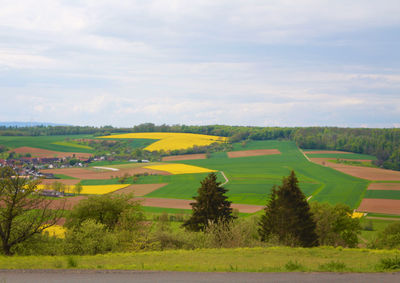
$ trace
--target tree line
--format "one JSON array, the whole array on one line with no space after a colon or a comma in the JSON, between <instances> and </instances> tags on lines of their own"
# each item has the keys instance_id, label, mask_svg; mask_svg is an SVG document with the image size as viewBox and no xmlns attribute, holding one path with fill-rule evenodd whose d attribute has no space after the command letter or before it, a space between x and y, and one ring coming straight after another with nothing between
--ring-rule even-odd
<instances>
[{"instance_id":1,"label":"tree line","mask_svg":"<svg viewBox=\"0 0 400 283\"><path fill-rule=\"evenodd\" d=\"M299 147L309 149L328 149L346 151L372 155L377 157L376 165L387 169L400 170L400 129L396 128L381 129L365 128L314 127L261 127L239 126L215 125L196 126L180 125L156 125L152 123L145 123L136 126L124 128L118 128L110 126L97 127L61 126L13 127L0 127L0 135L30 136L59 135L91 134L97 136L115 133L144 132L170 132L204 134L228 137L230 142L237 142L245 140L265 140L282 139L295 141Z\"/></svg>"}]
</instances>

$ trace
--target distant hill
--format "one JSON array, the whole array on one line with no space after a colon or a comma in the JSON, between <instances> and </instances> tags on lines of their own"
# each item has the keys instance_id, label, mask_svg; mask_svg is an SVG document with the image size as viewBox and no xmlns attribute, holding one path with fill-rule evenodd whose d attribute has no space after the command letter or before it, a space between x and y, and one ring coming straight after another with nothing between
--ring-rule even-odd
<instances>
[{"instance_id":1,"label":"distant hill","mask_svg":"<svg viewBox=\"0 0 400 283\"><path fill-rule=\"evenodd\" d=\"M65 124L61 124L45 122L17 122L13 121L9 122L1 122L0 120L0 127L4 126L7 127L26 127L45 126L70 126L72 125Z\"/></svg>"}]
</instances>

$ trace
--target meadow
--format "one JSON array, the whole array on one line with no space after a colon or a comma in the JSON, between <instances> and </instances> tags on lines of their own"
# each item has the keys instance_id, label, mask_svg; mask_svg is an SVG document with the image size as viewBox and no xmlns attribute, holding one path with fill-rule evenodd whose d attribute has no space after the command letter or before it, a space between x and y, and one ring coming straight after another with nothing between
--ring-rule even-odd
<instances>
[{"instance_id":1,"label":"meadow","mask_svg":"<svg viewBox=\"0 0 400 283\"><path fill-rule=\"evenodd\" d=\"M64 141L67 137L71 139L79 139L92 138L92 135L71 135L67 136L61 135L59 136L0 136L0 144L4 145L10 148L16 148L25 146L50 150L64 152L72 152L91 153L94 151L89 147Z\"/></svg>"},{"instance_id":2,"label":"meadow","mask_svg":"<svg viewBox=\"0 0 400 283\"><path fill-rule=\"evenodd\" d=\"M0 265L5 269L58 269L62 268L85 269L152 270L166 271L221 272L289 272L293 271L312 272L320 271L343 272L374 272L389 271L381 263L381 259L393 258L400 256L400 252L396 250L384 250L350 249L328 247L308 248L274 247L259 247L253 248L178 250L123 253L101 254L93 256L16 256L10 257L0 256Z\"/></svg>"},{"instance_id":3,"label":"meadow","mask_svg":"<svg viewBox=\"0 0 400 283\"><path fill-rule=\"evenodd\" d=\"M312 200L323 201L331 203L344 203L356 209L367 186L368 182L339 172L333 169L317 165L310 162L304 157L293 142L287 141L250 141L246 145L234 144L234 150L270 149L278 149L282 154L235 158L228 158L225 152L213 153L209 159L197 160L184 160L185 164L203 167L224 172L229 181L224 187L228 190L229 199L236 203L265 205L272 187L280 184L283 176L289 175L290 171L294 170L300 182L300 186L307 197L312 196ZM199 174L178 176L149 176L139 180L141 182L166 182L168 185L147 195L147 197L181 198L188 199L195 195L199 186L199 182L205 175ZM219 182L225 182L224 178L219 174Z\"/></svg>"}]
</instances>

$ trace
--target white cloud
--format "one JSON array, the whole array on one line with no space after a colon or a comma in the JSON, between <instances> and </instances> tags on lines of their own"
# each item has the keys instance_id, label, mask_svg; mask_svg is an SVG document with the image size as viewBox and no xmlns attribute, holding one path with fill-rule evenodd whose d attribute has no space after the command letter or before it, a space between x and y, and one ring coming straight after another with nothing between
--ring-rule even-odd
<instances>
[{"instance_id":1,"label":"white cloud","mask_svg":"<svg viewBox=\"0 0 400 283\"><path fill-rule=\"evenodd\" d=\"M261 1L213 1L209 0L183 1L63 1L59 0L15 1L3 1L0 13L0 111L2 120L29 119L77 124L100 124L132 125L141 122L209 124L213 123L267 125L293 125L327 123L357 123L361 125L395 125L400 107L400 68L396 55L399 42L390 32L400 27L400 6L397 1L319 1L315 0L293 1L285 0ZM387 38L378 42L371 38L371 44L379 44L380 49L371 49L357 38L342 36L347 33L353 33L368 42L368 32L385 28ZM393 65L385 66L384 58ZM27 105L21 110L14 105ZM378 116L371 115L373 106ZM386 55L385 50L394 50Z\"/></svg>"}]
</instances>

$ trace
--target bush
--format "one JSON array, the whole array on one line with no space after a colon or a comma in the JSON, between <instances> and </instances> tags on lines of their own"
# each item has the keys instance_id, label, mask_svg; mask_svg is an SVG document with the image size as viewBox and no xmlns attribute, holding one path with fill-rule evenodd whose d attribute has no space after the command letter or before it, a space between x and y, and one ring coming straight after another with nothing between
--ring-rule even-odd
<instances>
[{"instance_id":1,"label":"bush","mask_svg":"<svg viewBox=\"0 0 400 283\"><path fill-rule=\"evenodd\" d=\"M386 270L391 270L400 269L400 257L396 256L393 258L384 258L380 260L379 268L380 267Z\"/></svg>"},{"instance_id":2,"label":"bush","mask_svg":"<svg viewBox=\"0 0 400 283\"><path fill-rule=\"evenodd\" d=\"M100 253L110 252L117 247L118 241L116 236L107 230L105 224L97 223L94 220L90 219L85 221L78 227L76 227L70 230L67 230L65 240L65 248L64 250L65 254L70 254L83 255L87 254L92 255Z\"/></svg>"},{"instance_id":3,"label":"bush","mask_svg":"<svg viewBox=\"0 0 400 283\"><path fill-rule=\"evenodd\" d=\"M400 223L393 223L389 225L388 225L383 232L379 233L378 237L376 241L376 246L379 248L388 248L392 249L396 248L400 248Z\"/></svg>"}]
</instances>

